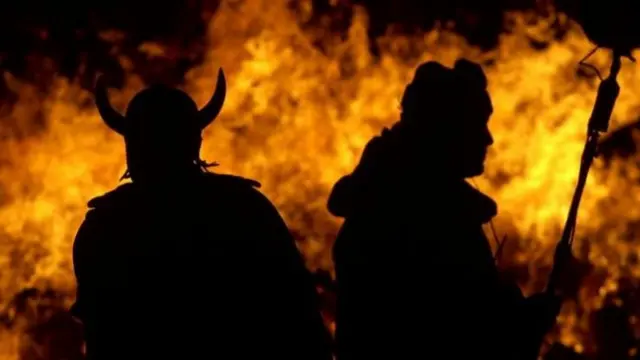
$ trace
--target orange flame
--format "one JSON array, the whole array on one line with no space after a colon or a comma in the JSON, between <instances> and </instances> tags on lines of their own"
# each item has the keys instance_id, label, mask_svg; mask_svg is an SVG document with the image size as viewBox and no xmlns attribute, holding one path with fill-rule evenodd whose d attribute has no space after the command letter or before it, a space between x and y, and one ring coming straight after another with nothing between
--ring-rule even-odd
<instances>
[{"instance_id":1,"label":"orange flame","mask_svg":"<svg viewBox=\"0 0 640 360\"><path fill-rule=\"evenodd\" d=\"M587 123L595 97L597 81L576 77L577 62L593 47L575 24L562 41L553 41L543 51L531 47L528 38L550 39L544 18L531 26L528 14L512 13L513 32L503 35L498 49L486 54L444 29L413 37L389 35L380 40L382 53L378 59L368 51L366 12L355 7L355 18L345 40L317 30L302 29L298 24L313 12L309 1L295 14L287 9L285 0L259 0L239 3L224 2L209 25L207 60L188 74L185 88L202 106L213 90L218 66L223 66L228 76L228 100L218 121L207 130L203 158L221 163L220 170L261 180L265 194L277 205L290 227L304 239L299 244L311 268L331 269L330 247L340 221L329 215L324 206L333 182L353 168L367 140L398 118L399 99L417 64L432 59L450 65L461 55L476 61L491 60L486 67L495 109L491 125L496 140L488 160L486 175L478 179L481 189L493 196L500 205L498 229L518 239L522 250L512 254L511 260L529 266L534 280L541 265L548 264L565 219L575 185ZM40 115L46 124L42 130L24 138L3 130L0 175L0 269L0 300L6 301L21 288L50 286L72 294L74 286L70 248L89 199L116 186L124 168L123 142L103 125L91 103L91 95L74 82L59 77L45 94L5 73L4 80L20 99L1 121L10 124L27 124ZM599 308L605 295L616 290L620 276L640 277L640 268L634 260L640 248L628 239L628 227L640 219L640 208L635 206L640 172L633 162L616 158L608 168L598 159L590 176L580 210L576 249L587 240L591 246L587 259L599 270L608 273L607 281L595 292L582 289L579 305L587 311L578 318L575 305L566 305L559 323L558 340L582 352L589 311ZM625 62L619 80L622 89L612 122L613 129L637 118L640 113L640 72L636 66ZM121 109L144 84L135 74L129 74L125 90L111 93L113 103ZM0 359L16 359L19 333L0 334ZM141 49L156 57L162 53L162 45L148 44ZM591 58L600 68L607 68L609 60L604 52ZM312 45L317 39L328 45L323 52Z\"/></svg>"}]
</instances>

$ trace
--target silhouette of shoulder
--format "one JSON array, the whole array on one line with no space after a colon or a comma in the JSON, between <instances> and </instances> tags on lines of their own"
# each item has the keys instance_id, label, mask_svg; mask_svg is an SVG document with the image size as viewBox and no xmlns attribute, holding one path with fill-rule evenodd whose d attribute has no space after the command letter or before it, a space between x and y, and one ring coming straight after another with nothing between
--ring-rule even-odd
<instances>
[{"instance_id":1,"label":"silhouette of shoulder","mask_svg":"<svg viewBox=\"0 0 640 360\"><path fill-rule=\"evenodd\" d=\"M212 191L211 196L216 198L223 197L234 207L240 206L245 217L253 217L263 223L278 220L279 225L286 226L280 216L279 212L273 204L259 189L261 185L258 181L234 175L209 173L204 175L204 188Z\"/></svg>"},{"instance_id":2,"label":"silhouette of shoulder","mask_svg":"<svg viewBox=\"0 0 640 360\"><path fill-rule=\"evenodd\" d=\"M258 181L234 175L226 174L209 173L203 175L204 189L210 189L215 192L222 191L226 197L233 198L235 202L250 201L251 204L269 202L269 201L258 189L261 185Z\"/></svg>"},{"instance_id":3,"label":"silhouette of shoulder","mask_svg":"<svg viewBox=\"0 0 640 360\"><path fill-rule=\"evenodd\" d=\"M212 205L211 209L219 209L225 217L229 216L234 217L230 214L240 215L244 220L252 220L253 229L244 229L243 232L267 231L278 233L283 236L290 236L288 229L275 206L271 202L259 189L260 183L254 180L234 175L208 173L202 175L199 180L187 187L186 191L195 191L201 205L198 209L206 213L208 208L208 202ZM141 195L142 189L133 183L127 183L89 201L87 213L74 242L74 255L85 257L90 256L91 250L101 237L107 239L119 225L126 227L126 223L135 220L127 219L141 203L152 200Z\"/></svg>"},{"instance_id":4,"label":"silhouette of shoulder","mask_svg":"<svg viewBox=\"0 0 640 360\"><path fill-rule=\"evenodd\" d=\"M82 223L76 235L73 247L73 260L76 265L76 276L79 276L78 271L82 269L85 264L90 264L93 256L97 256L95 244L98 237L108 236L106 231L110 226L110 220L116 214L121 213L121 210L126 209L131 203L132 196L134 192L134 187L132 183L127 183L120 186L113 190L92 199L87 204L88 210Z\"/></svg>"},{"instance_id":5,"label":"silhouette of shoulder","mask_svg":"<svg viewBox=\"0 0 640 360\"><path fill-rule=\"evenodd\" d=\"M134 188L133 184L129 183L118 186L116 189L115 189L104 194L93 198L88 202L89 214L93 214L92 209L113 209L123 205L124 203L128 202L131 198Z\"/></svg>"},{"instance_id":6,"label":"silhouette of shoulder","mask_svg":"<svg viewBox=\"0 0 640 360\"><path fill-rule=\"evenodd\" d=\"M201 185L205 191L201 194L206 195L208 191L214 191L218 190L224 193L226 197L241 197L238 201L245 199L258 203L269 202L264 195L255 188L261 187L260 183L254 180L234 175L220 174L203 174ZM130 205L136 198L138 191L137 186L132 183L127 183L120 186L113 190L92 199L88 202L88 208L87 219L91 218L96 211L113 213L113 211Z\"/></svg>"},{"instance_id":7,"label":"silhouette of shoulder","mask_svg":"<svg viewBox=\"0 0 640 360\"><path fill-rule=\"evenodd\" d=\"M380 181L385 172L384 169L389 166L389 160L392 156L393 143L399 140L397 134L391 129L384 128L380 135L373 137L366 145L362 153L360 160L352 173L341 177L332 188L327 205L329 212L335 216L342 217L347 217L353 213L358 205L364 200L370 197L370 192L375 185L374 183Z\"/></svg>"}]
</instances>

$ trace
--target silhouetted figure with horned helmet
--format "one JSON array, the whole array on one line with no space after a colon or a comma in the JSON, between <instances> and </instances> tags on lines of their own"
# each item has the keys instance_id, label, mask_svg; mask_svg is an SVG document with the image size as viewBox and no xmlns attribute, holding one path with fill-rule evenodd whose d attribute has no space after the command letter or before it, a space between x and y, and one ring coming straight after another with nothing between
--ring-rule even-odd
<instances>
[{"instance_id":1,"label":"silhouetted figure with horned helmet","mask_svg":"<svg viewBox=\"0 0 640 360\"><path fill-rule=\"evenodd\" d=\"M312 280L292 237L277 210L257 189L258 182L238 177L207 172L199 155L202 130L215 119L222 107L226 91L225 79L221 69L215 91L209 102L200 110L189 96L180 90L158 85L152 86L137 94L130 103L124 116L113 109L109 102L104 82L99 80L96 92L96 103L105 124L124 137L129 175L132 181L90 201L89 210L75 240L73 258L77 282L77 300L72 310L84 326L88 359L185 359L208 358L231 359L331 359L330 337L322 321Z\"/></svg>"},{"instance_id":2,"label":"silhouetted figure with horned helmet","mask_svg":"<svg viewBox=\"0 0 640 360\"><path fill-rule=\"evenodd\" d=\"M553 325L559 309L560 299L539 294L526 299L516 284L506 282L498 273L491 248L481 227L496 215L497 207L494 201L468 184L464 179L483 174L485 156L493 140L487 125L493 111L485 76L480 66L466 60L459 60L452 69L435 62L421 64L403 96L401 120L368 143L355 170L335 183L327 206L334 215L345 218L334 247L338 299L336 336L338 360L403 359L522 359L537 353L536 336L546 333Z\"/></svg>"}]
</instances>

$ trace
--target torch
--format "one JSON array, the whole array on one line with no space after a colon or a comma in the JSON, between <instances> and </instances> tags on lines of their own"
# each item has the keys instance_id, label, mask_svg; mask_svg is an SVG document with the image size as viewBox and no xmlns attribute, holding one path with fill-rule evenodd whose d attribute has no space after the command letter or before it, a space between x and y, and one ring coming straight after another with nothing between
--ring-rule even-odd
<instances>
[{"instance_id":1,"label":"torch","mask_svg":"<svg viewBox=\"0 0 640 360\"><path fill-rule=\"evenodd\" d=\"M575 232L577 213L590 168L594 159L597 155L598 142L601 134L608 131L610 118L620 90L616 79L620 71L622 58L626 57L635 62L632 54L632 50L640 47L640 28L635 24L640 4L637 0L582 0L577 19L589 40L597 46L579 63L586 66L585 60L598 50L602 48L611 52L613 59L608 77L604 80L597 71L598 77L602 80L598 88L595 104L588 123L586 142L583 151L577 183L561 238L556 247L553 268L549 278L546 291L551 294L558 294L558 284L562 273L573 259L571 249Z\"/></svg>"}]
</instances>

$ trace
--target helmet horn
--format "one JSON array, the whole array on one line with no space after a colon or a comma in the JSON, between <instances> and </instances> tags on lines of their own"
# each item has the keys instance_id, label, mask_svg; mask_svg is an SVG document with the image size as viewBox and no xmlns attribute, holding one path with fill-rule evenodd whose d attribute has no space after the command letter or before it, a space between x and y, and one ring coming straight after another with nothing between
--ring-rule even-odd
<instances>
[{"instance_id":1,"label":"helmet horn","mask_svg":"<svg viewBox=\"0 0 640 360\"><path fill-rule=\"evenodd\" d=\"M221 68L218 73L218 77L217 81L216 88L211 98L208 102L199 112L199 125L201 129L203 129L213 122L220 112L224 103L226 95L226 81L224 73Z\"/></svg>"},{"instance_id":2,"label":"helmet horn","mask_svg":"<svg viewBox=\"0 0 640 360\"><path fill-rule=\"evenodd\" d=\"M95 101L100 115L106 125L116 132L121 135L125 135L125 126L126 122L124 116L122 115L112 107L108 97L107 89L102 76L97 79L95 94Z\"/></svg>"}]
</instances>

